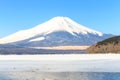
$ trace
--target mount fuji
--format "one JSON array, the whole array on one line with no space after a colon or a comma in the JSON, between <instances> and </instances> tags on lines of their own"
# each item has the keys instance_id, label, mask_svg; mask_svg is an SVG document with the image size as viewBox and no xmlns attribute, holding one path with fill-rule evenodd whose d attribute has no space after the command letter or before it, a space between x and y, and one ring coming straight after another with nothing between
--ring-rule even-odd
<instances>
[{"instance_id":1,"label":"mount fuji","mask_svg":"<svg viewBox=\"0 0 120 80\"><path fill-rule=\"evenodd\" d=\"M90 45L94 44L99 41L103 40L109 37L114 36L109 34L104 34L100 32L90 29L84 26L79 24L67 17L55 17L50 20L34 27L30 29L26 30L22 30L15 33L11 35L4 38L2 38L0 39L0 43L1 45L5 44L9 44L18 46L27 47L42 47L59 46L79 46Z\"/></svg>"}]
</instances>

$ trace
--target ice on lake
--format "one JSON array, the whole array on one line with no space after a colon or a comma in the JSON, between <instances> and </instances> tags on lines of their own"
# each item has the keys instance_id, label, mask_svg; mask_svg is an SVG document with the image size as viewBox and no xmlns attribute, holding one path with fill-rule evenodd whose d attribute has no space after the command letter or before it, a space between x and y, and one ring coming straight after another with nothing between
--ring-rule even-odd
<instances>
[{"instance_id":1,"label":"ice on lake","mask_svg":"<svg viewBox=\"0 0 120 80\"><path fill-rule=\"evenodd\" d=\"M1 55L0 58L0 80L120 80L120 55L118 54L70 54L62 55L58 54L60 55Z\"/></svg>"}]
</instances>

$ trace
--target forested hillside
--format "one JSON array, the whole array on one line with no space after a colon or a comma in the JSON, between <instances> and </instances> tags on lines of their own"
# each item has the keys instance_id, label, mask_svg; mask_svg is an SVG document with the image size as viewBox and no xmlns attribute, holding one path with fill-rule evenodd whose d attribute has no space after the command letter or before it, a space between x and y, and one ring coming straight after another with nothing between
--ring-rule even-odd
<instances>
[{"instance_id":1,"label":"forested hillside","mask_svg":"<svg viewBox=\"0 0 120 80\"><path fill-rule=\"evenodd\" d=\"M116 37L109 38L99 42L96 44L88 48L87 51L90 53L120 53L120 36L114 36Z\"/></svg>"}]
</instances>

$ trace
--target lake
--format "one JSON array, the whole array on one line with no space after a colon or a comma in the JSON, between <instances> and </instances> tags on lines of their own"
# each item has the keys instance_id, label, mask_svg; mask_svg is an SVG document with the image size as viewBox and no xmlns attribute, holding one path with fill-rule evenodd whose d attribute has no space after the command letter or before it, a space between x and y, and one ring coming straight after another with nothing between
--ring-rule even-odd
<instances>
[{"instance_id":1,"label":"lake","mask_svg":"<svg viewBox=\"0 0 120 80\"><path fill-rule=\"evenodd\" d=\"M120 73L105 72L4 72L0 73L0 80L120 80Z\"/></svg>"},{"instance_id":2,"label":"lake","mask_svg":"<svg viewBox=\"0 0 120 80\"><path fill-rule=\"evenodd\" d=\"M74 54L68 54L66 55L0 55L0 80L120 80L120 55L118 54Z\"/></svg>"}]
</instances>

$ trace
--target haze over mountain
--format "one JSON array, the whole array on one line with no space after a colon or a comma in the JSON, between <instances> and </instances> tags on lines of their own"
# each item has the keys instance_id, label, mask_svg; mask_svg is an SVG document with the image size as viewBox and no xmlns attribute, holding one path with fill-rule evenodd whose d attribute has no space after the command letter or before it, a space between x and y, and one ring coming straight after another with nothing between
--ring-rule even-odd
<instances>
[{"instance_id":1,"label":"haze over mountain","mask_svg":"<svg viewBox=\"0 0 120 80\"><path fill-rule=\"evenodd\" d=\"M103 40L112 36L114 35L108 34L104 34L101 32L90 29L84 26L79 24L67 17L55 17L50 20L46 22L36 26L30 29L26 30L22 30L4 38L0 39L0 44L10 44L19 46L28 47L40 47L57 46L79 46L90 45L94 44L99 41Z\"/></svg>"}]
</instances>

